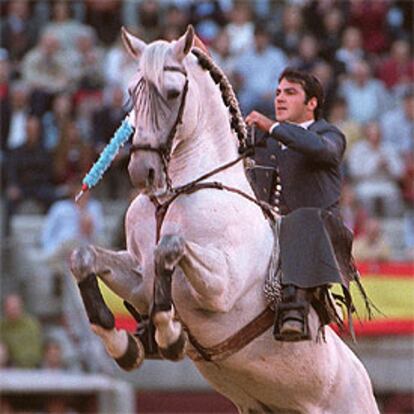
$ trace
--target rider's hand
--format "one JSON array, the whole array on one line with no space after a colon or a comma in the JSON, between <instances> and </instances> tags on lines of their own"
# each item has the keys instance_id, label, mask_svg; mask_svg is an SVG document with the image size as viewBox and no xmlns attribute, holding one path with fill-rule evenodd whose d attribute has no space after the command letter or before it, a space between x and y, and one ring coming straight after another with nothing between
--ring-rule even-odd
<instances>
[{"instance_id":1,"label":"rider's hand","mask_svg":"<svg viewBox=\"0 0 414 414\"><path fill-rule=\"evenodd\" d=\"M274 124L275 121L274 121L262 114L256 111L252 111L246 118L245 120L248 125L252 126L254 123L256 127L265 132L269 132L270 127Z\"/></svg>"}]
</instances>

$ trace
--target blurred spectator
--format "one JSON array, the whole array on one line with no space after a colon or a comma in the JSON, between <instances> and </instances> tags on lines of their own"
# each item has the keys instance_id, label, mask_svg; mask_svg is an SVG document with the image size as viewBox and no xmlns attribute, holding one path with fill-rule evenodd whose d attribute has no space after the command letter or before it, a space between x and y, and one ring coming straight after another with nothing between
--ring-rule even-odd
<instances>
[{"instance_id":1,"label":"blurred spectator","mask_svg":"<svg viewBox=\"0 0 414 414\"><path fill-rule=\"evenodd\" d=\"M43 349L43 356L41 366L42 370L49 370L54 371L61 370L61 371L70 369L69 367L64 359L64 357L61 346L59 342L53 339L47 339Z\"/></svg>"},{"instance_id":2,"label":"blurred spectator","mask_svg":"<svg viewBox=\"0 0 414 414\"><path fill-rule=\"evenodd\" d=\"M15 411L13 406L10 401L10 396L9 398L3 395L0 395L0 412L3 414L16 414L16 411Z\"/></svg>"},{"instance_id":3,"label":"blurred spectator","mask_svg":"<svg viewBox=\"0 0 414 414\"><path fill-rule=\"evenodd\" d=\"M100 109L94 113L93 120L93 143L95 151L99 153L111 139L114 133L121 123L126 114L124 103L124 92L121 87L114 85L107 90L107 103ZM101 188L107 196L113 199L119 197L126 197L127 192L130 185L127 175L127 164L129 155L126 148L122 148L113 162L111 167L106 174L105 178L105 182Z\"/></svg>"},{"instance_id":4,"label":"blurred spectator","mask_svg":"<svg viewBox=\"0 0 414 414\"><path fill-rule=\"evenodd\" d=\"M97 152L100 152L109 141L125 116L126 112L124 105L125 101L124 94L124 90L117 84L107 88L107 95L106 93L107 102L104 106L94 113L93 121L94 131L93 135L95 148Z\"/></svg>"},{"instance_id":5,"label":"blurred spectator","mask_svg":"<svg viewBox=\"0 0 414 414\"><path fill-rule=\"evenodd\" d=\"M405 255L407 260L414 262L414 205L412 205L410 209L405 213L404 218L404 239Z\"/></svg>"},{"instance_id":6,"label":"blurred spectator","mask_svg":"<svg viewBox=\"0 0 414 414\"><path fill-rule=\"evenodd\" d=\"M363 41L363 49L370 53L377 54L382 52L387 48L388 42L386 20L390 2L386 0L365 1L357 0L350 0L349 23L350 24L360 29Z\"/></svg>"},{"instance_id":7,"label":"blurred spectator","mask_svg":"<svg viewBox=\"0 0 414 414\"><path fill-rule=\"evenodd\" d=\"M388 16L388 22L396 38L398 36L408 39L412 38L412 30L414 23L413 7L412 3L405 0L392 0L391 7Z\"/></svg>"},{"instance_id":8,"label":"blurred spectator","mask_svg":"<svg viewBox=\"0 0 414 414\"><path fill-rule=\"evenodd\" d=\"M52 3L52 20L47 24L44 27L41 35L49 35L57 40L60 46L66 53L70 53L76 46L79 36L83 36L92 32L94 36L97 36L91 27L86 25L71 17L73 13L73 3L65 0L57 0Z\"/></svg>"},{"instance_id":9,"label":"blurred spectator","mask_svg":"<svg viewBox=\"0 0 414 414\"><path fill-rule=\"evenodd\" d=\"M254 41L254 47L243 53L236 61L236 74L240 83L239 93L238 95L242 111L246 114L254 109L266 114L273 114L273 106L274 92L279 76L287 64L287 60L283 51L270 45L270 36L266 29L261 25L257 25L255 30Z\"/></svg>"},{"instance_id":10,"label":"blurred spectator","mask_svg":"<svg viewBox=\"0 0 414 414\"><path fill-rule=\"evenodd\" d=\"M291 59L290 66L303 71L312 71L316 64L320 62L319 53L319 43L316 37L310 33L306 33L301 37L298 48L298 54Z\"/></svg>"},{"instance_id":11,"label":"blurred spectator","mask_svg":"<svg viewBox=\"0 0 414 414\"><path fill-rule=\"evenodd\" d=\"M69 195L68 199L58 201L53 204L46 216L42 233L42 245L44 257L50 264L56 267L62 266L66 261L73 248L80 245L94 244L102 238L102 234L104 221L101 202L91 199L89 193L85 193L83 197L76 203L74 199L79 189L79 179L74 179L69 185Z\"/></svg>"},{"instance_id":12,"label":"blurred spectator","mask_svg":"<svg viewBox=\"0 0 414 414\"><path fill-rule=\"evenodd\" d=\"M394 109L385 113L381 119L381 128L382 130L384 143L389 144L403 156L407 156L411 153L414 153L414 86L404 94L402 105L398 106Z\"/></svg>"},{"instance_id":13,"label":"blurred spectator","mask_svg":"<svg viewBox=\"0 0 414 414\"><path fill-rule=\"evenodd\" d=\"M121 17L122 11L122 0L85 0L86 10L86 23L94 27L101 42L106 46L111 45L116 39L119 33L120 28L122 25Z\"/></svg>"},{"instance_id":14,"label":"blurred spectator","mask_svg":"<svg viewBox=\"0 0 414 414\"><path fill-rule=\"evenodd\" d=\"M346 150L349 151L352 147L361 137L362 133L361 128L361 124L355 121L349 117L348 105L346 101L342 96L337 96L333 101L329 111L328 120L336 126L345 134L346 140Z\"/></svg>"},{"instance_id":15,"label":"blurred spectator","mask_svg":"<svg viewBox=\"0 0 414 414\"><path fill-rule=\"evenodd\" d=\"M408 208L414 208L414 151L412 151L407 154L405 154L404 159L404 174L401 181L402 193L404 201Z\"/></svg>"},{"instance_id":16,"label":"blurred spectator","mask_svg":"<svg viewBox=\"0 0 414 414\"><path fill-rule=\"evenodd\" d=\"M170 42L178 39L184 32L179 31L175 26L164 26L161 31L160 35L160 39Z\"/></svg>"},{"instance_id":17,"label":"blurred spectator","mask_svg":"<svg viewBox=\"0 0 414 414\"><path fill-rule=\"evenodd\" d=\"M103 64L104 75L106 86L110 86L114 84L119 84L125 92L127 91L129 83L138 68L138 62L127 53L122 43L120 35L115 43L107 52Z\"/></svg>"},{"instance_id":18,"label":"blurred spectator","mask_svg":"<svg viewBox=\"0 0 414 414\"><path fill-rule=\"evenodd\" d=\"M226 30L229 36L230 42L230 50L233 55L238 55L252 49L254 46L254 32L255 28L252 17L251 5L247 2L241 2L235 4L229 15L230 21L226 26Z\"/></svg>"},{"instance_id":19,"label":"blurred spectator","mask_svg":"<svg viewBox=\"0 0 414 414\"><path fill-rule=\"evenodd\" d=\"M70 398L65 396L53 396L46 399L44 410L45 414L78 414L79 412L71 407L70 402Z\"/></svg>"},{"instance_id":20,"label":"blurred spectator","mask_svg":"<svg viewBox=\"0 0 414 414\"><path fill-rule=\"evenodd\" d=\"M39 119L31 115L27 120L26 125L26 135L24 144L10 152L10 155L7 161L7 182L5 210L6 218L6 235L9 235L12 214L16 212L18 205L23 201L29 199L33 199L41 203L44 207L48 207L57 197L56 192L51 182L52 175L51 160L49 155L42 145L42 133Z\"/></svg>"},{"instance_id":21,"label":"blurred spectator","mask_svg":"<svg viewBox=\"0 0 414 414\"><path fill-rule=\"evenodd\" d=\"M350 72L354 64L364 58L365 54L362 47L362 39L360 30L354 27L347 27L343 32L341 44L340 48L336 51L335 55L336 59L344 65L347 72Z\"/></svg>"},{"instance_id":22,"label":"blurred spectator","mask_svg":"<svg viewBox=\"0 0 414 414\"><path fill-rule=\"evenodd\" d=\"M41 116L49 107L53 94L65 91L69 89L72 73L72 65L68 65L67 59L67 55L63 55L60 50L60 46L57 38L50 34L44 34L41 39L38 45L27 53L22 63L22 74L23 78L33 90L32 99L32 109L36 115Z\"/></svg>"},{"instance_id":23,"label":"blurred spectator","mask_svg":"<svg viewBox=\"0 0 414 414\"><path fill-rule=\"evenodd\" d=\"M340 93L347 101L349 113L351 118L361 123L380 119L381 115L390 107L390 98L383 83L372 76L370 65L365 59L357 62L352 66L350 78L344 81L340 88Z\"/></svg>"},{"instance_id":24,"label":"blurred spectator","mask_svg":"<svg viewBox=\"0 0 414 414\"><path fill-rule=\"evenodd\" d=\"M0 339L9 347L11 366L18 368L35 368L40 365L42 357L42 331L38 320L24 311L22 299L17 293L11 293L4 298L3 311L3 315L0 321Z\"/></svg>"},{"instance_id":25,"label":"blurred spectator","mask_svg":"<svg viewBox=\"0 0 414 414\"><path fill-rule=\"evenodd\" d=\"M102 67L104 53L103 50L96 45L96 35L91 29L78 34L75 46L73 61L74 63L74 77L77 82L78 88L82 90L93 90L100 89L103 85L103 65Z\"/></svg>"},{"instance_id":26,"label":"blurred spectator","mask_svg":"<svg viewBox=\"0 0 414 414\"><path fill-rule=\"evenodd\" d=\"M390 54L386 56L378 66L378 76L385 84L387 88L393 88L397 85L404 84L408 85L414 81L414 59L410 50L410 42L401 39L394 42L391 47Z\"/></svg>"},{"instance_id":27,"label":"blurred spectator","mask_svg":"<svg viewBox=\"0 0 414 414\"><path fill-rule=\"evenodd\" d=\"M155 0L142 0L138 6L138 25L142 28L143 38L146 42L151 42L155 40L160 36L161 30L161 10L160 3Z\"/></svg>"},{"instance_id":28,"label":"blurred spectator","mask_svg":"<svg viewBox=\"0 0 414 414\"><path fill-rule=\"evenodd\" d=\"M11 115L10 94L10 69L9 54L6 49L0 47L0 121L0 136L1 152L5 149L8 132L9 124L7 120L9 120Z\"/></svg>"},{"instance_id":29,"label":"blurred spectator","mask_svg":"<svg viewBox=\"0 0 414 414\"><path fill-rule=\"evenodd\" d=\"M305 18L305 24L308 29L318 37L322 37L324 30L323 20L334 8L339 9L342 15L347 17L349 13L349 1L327 0L307 0L302 2L295 2L302 5L303 10L303 14Z\"/></svg>"},{"instance_id":30,"label":"blurred spectator","mask_svg":"<svg viewBox=\"0 0 414 414\"><path fill-rule=\"evenodd\" d=\"M230 49L230 39L228 33L225 29L222 29L217 35L213 41L210 50L211 55L216 64L222 69L229 79L231 83L233 83L235 71L236 71L236 60L235 56L231 54Z\"/></svg>"},{"instance_id":31,"label":"blurred spectator","mask_svg":"<svg viewBox=\"0 0 414 414\"><path fill-rule=\"evenodd\" d=\"M7 344L1 339L0 340L0 370L4 368L6 368L10 367L11 363L10 358L10 352Z\"/></svg>"},{"instance_id":32,"label":"blurred spectator","mask_svg":"<svg viewBox=\"0 0 414 414\"><path fill-rule=\"evenodd\" d=\"M4 137L5 141L2 146L6 152L19 147L25 143L26 135L26 124L29 113L28 99L29 91L28 87L22 82L17 81L12 84L10 90L10 102L8 110L1 119L5 136Z\"/></svg>"},{"instance_id":33,"label":"blurred spectator","mask_svg":"<svg viewBox=\"0 0 414 414\"><path fill-rule=\"evenodd\" d=\"M330 111L332 105L336 97L337 93L338 86L337 79L335 75L333 67L326 61L318 59L315 63L311 71L320 81L323 87L324 91L323 118L326 118Z\"/></svg>"},{"instance_id":34,"label":"blurred spectator","mask_svg":"<svg viewBox=\"0 0 414 414\"><path fill-rule=\"evenodd\" d=\"M0 184L1 188L5 188L6 182L5 160L7 147L7 142L9 131L9 123L11 115L10 90L9 88L10 74L10 69L9 54L6 49L0 47Z\"/></svg>"},{"instance_id":35,"label":"blurred spectator","mask_svg":"<svg viewBox=\"0 0 414 414\"><path fill-rule=\"evenodd\" d=\"M8 10L6 16L2 22L1 28L0 45L9 51L11 63L18 65L21 59L28 50L33 46L37 36L37 30L38 28L30 10L32 6L28 0L10 0L7 6Z\"/></svg>"},{"instance_id":36,"label":"blurred spectator","mask_svg":"<svg viewBox=\"0 0 414 414\"><path fill-rule=\"evenodd\" d=\"M173 30L181 36L185 32L189 20L189 16L187 14L184 9L172 4L167 7L164 15L163 22L163 26L164 30L168 28Z\"/></svg>"},{"instance_id":37,"label":"blurred spectator","mask_svg":"<svg viewBox=\"0 0 414 414\"><path fill-rule=\"evenodd\" d=\"M64 93L56 95L53 99L51 110L45 113L42 118L42 125L44 133L44 146L49 152L54 151L59 142L61 132L65 126L72 118L74 110L73 107L73 99L72 95Z\"/></svg>"},{"instance_id":38,"label":"blurred spectator","mask_svg":"<svg viewBox=\"0 0 414 414\"><path fill-rule=\"evenodd\" d=\"M189 12L190 22L191 23L196 26L205 21L210 21L222 26L226 23L226 19L221 5L222 2L218 0L203 0L195 2L190 2Z\"/></svg>"},{"instance_id":39,"label":"blurred spectator","mask_svg":"<svg viewBox=\"0 0 414 414\"><path fill-rule=\"evenodd\" d=\"M402 209L400 190L398 184L398 180L402 177L403 171L403 164L402 160L394 148L382 142L381 131L377 122L371 122L364 126L364 139L354 144L349 154L348 160L350 177L352 178L355 185L355 190L358 197L367 209L370 215L379 215L396 216L400 214Z\"/></svg>"},{"instance_id":40,"label":"blurred spectator","mask_svg":"<svg viewBox=\"0 0 414 414\"><path fill-rule=\"evenodd\" d=\"M381 230L380 222L374 218L369 218L366 224L365 231L362 235L354 239L353 246L353 254L356 260L363 261L370 261L375 262L386 261L391 258L391 249L383 237Z\"/></svg>"},{"instance_id":41,"label":"blurred spectator","mask_svg":"<svg viewBox=\"0 0 414 414\"><path fill-rule=\"evenodd\" d=\"M299 44L303 34L303 22L302 9L297 5L292 4L290 5L286 5L283 10L282 23L281 29L274 34L273 41L275 45L285 51L288 57L290 58L298 52Z\"/></svg>"},{"instance_id":42,"label":"blurred spectator","mask_svg":"<svg viewBox=\"0 0 414 414\"><path fill-rule=\"evenodd\" d=\"M333 8L329 10L323 15L322 20L322 28L320 37L318 39L321 45L321 54L324 59L331 63L334 63L336 50L340 49L342 35L344 27L345 21L344 16L342 12L339 8Z\"/></svg>"},{"instance_id":43,"label":"blurred spectator","mask_svg":"<svg viewBox=\"0 0 414 414\"><path fill-rule=\"evenodd\" d=\"M74 98L75 115L76 123L79 129L80 134L85 141L89 143L93 146L94 137L93 136L93 115L102 105L103 100L102 91L79 91Z\"/></svg>"},{"instance_id":44,"label":"blurred spectator","mask_svg":"<svg viewBox=\"0 0 414 414\"><path fill-rule=\"evenodd\" d=\"M346 225L353 233L355 238L364 232L366 223L368 216L367 212L361 204L356 196L355 191L349 183L346 183L342 188L340 204L341 215Z\"/></svg>"},{"instance_id":45,"label":"blurred spectator","mask_svg":"<svg viewBox=\"0 0 414 414\"><path fill-rule=\"evenodd\" d=\"M200 0L202 1L192 2L189 9L190 21L195 27L198 34L205 44L209 45L216 36L220 29L226 22L224 14L219 0Z\"/></svg>"},{"instance_id":46,"label":"blurred spectator","mask_svg":"<svg viewBox=\"0 0 414 414\"><path fill-rule=\"evenodd\" d=\"M94 152L92 147L82 139L79 129L75 121L72 120L65 123L60 130L60 139L53 155L54 167L54 180L57 184L66 185L74 179L84 175L91 166L94 159Z\"/></svg>"},{"instance_id":47,"label":"blurred spectator","mask_svg":"<svg viewBox=\"0 0 414 414\"><path fill-rule=\"evenodd\" d=\"M348 153L352 147L361 137L362 133L360 124L349 117L349 114L347 102L343 97L339 96L334 99L330 108L328 117L329 121L339 128L344 134L346 138L347 142L347 147L346 149Z\"/></svg>"}]
</instances>

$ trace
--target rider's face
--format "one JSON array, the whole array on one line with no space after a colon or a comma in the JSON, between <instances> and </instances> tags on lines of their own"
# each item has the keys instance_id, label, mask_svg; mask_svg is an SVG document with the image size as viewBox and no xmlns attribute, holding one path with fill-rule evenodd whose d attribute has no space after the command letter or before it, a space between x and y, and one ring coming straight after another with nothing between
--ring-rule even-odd
<instances>
[{"instance_id":1,"label":"rider's face","mask_svg":"<svg viewBox=\"0 0 414 414\"><path fill-rule=\"evenodd\" d=\"M303 87L298 83L291 82L285 79L282 79L277 88L274 104L275 106L275 115L278 122L288 121L294 123L300 123L314 119L314 115L313 112L317 103L316 98L312 98L305 104L306 96Z\"/></svg>"}]
</instances>

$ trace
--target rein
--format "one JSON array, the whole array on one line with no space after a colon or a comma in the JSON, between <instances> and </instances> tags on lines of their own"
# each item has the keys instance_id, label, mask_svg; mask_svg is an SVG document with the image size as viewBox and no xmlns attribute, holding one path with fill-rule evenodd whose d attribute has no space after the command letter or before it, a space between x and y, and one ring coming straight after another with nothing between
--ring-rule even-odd
<instances>
[{"instance_id":1,"label":"rein","mask_svg":"<svg viewBox=\"0 0 414 414\"><path fill-rule=\"evenodd\" d=\"M188 89L188 80L186 72L174 67L166 67L165 70L176 71L182 73L186 76L186 79L179 108L175 122L168 135L166 143L157 147L153 147L148 144L132 144L130 147L130 155L137 151L147 151L154 152L159 155L163 165L163 169L166 176L167 185L168 189L171 189L171 180L168 174L168 164L170 160L172 147L174 138L178 127L182 122L182 118L184 110Z\"/></svg>"}]
</instances>

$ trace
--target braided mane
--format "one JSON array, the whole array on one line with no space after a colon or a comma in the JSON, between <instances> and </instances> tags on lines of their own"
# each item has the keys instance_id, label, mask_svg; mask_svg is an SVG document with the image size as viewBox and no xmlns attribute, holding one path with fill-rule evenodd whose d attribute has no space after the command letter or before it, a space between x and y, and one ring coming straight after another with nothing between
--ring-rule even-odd
<instances>
[{"instance_id":1,"label":"braided mane","mask_svg":"<svg viewBox=\"0 0 414 414\"><path fill-rule=\"evenodd\" d=\"M193 48L192 53L196 56L201 67L208 71L214 82L219 86L223 100L231 115L231 127L236 132L239 142L239 153L243 152L247 147L247 128L241 113L239 105L234 91L227 77L224 73L206 53L197 48Z\"/></svg>"}]
</instances>

